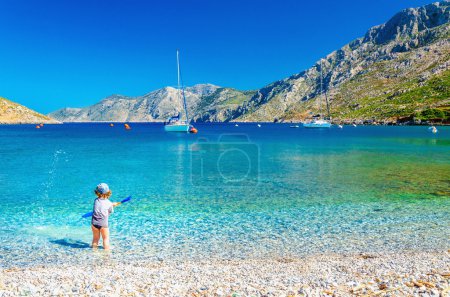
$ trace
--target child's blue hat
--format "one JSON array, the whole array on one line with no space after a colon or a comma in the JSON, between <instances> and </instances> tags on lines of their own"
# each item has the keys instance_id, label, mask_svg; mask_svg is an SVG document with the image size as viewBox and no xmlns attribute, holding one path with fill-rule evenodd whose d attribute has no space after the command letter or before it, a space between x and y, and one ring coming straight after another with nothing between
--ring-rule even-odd
<instances>
[{"instance_id":1,"label":"child's blue hat","mask_svg":"<svg viewBox=\"0 0 450 297\"><path fill-rule=\"evenodd\" d=\"M100 194L107 194L110 190L109 191L109 186L105 183L101 183L98 185L97 186L95 191Z\"/></svg>"}]
</instances>

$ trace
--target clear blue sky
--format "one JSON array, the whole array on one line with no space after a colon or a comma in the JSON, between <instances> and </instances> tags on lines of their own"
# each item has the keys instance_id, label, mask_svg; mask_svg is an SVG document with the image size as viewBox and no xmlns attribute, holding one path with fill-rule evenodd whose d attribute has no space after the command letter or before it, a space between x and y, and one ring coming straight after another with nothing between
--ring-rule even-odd
<instances>
[{"instance_id":1,"label":"clear blue sky","mask_svg":"<svg viewBox=\"0 0 450 297\"><path fill-rule=\"evenodd\" d=\"M433 1L409 0L320 0L312 1L290 0L192 0L188 1L174 0L147 1L85 0L68 1L62 0L0 0L0 95L44 113L67 106L78 107L90 105L111 94L140 95L164 86L176 84L176 49L180 48L185 85L209 83L241 89L255 89L308 68L319 58L364 34L369 27L385 22L394 14L404 8L424 5Z\"/></svg>"}]
</instances>

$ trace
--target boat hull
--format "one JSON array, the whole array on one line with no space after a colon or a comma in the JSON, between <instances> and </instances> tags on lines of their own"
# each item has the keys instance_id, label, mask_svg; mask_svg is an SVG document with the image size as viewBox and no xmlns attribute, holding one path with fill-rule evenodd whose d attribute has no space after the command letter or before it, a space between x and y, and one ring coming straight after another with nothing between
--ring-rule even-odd
<instances>
[{"instance_id":1,"label":"boat hull","mask_svg":"<svg viewBox=\"0 0 450 297\"><path fill-rule=\"evenodd\" d=\"M164 126L165 131L170 132L189 132L191 126L188 124L169 124Z\"/></svg>"},{"instance_id":2,"label":"boat hull","mask_svg":"<svg viewBox=\"0 0 450 297\"><path fill-rule=\"evenodd\" d=\"M308 128L329 128L331 127L331 123L326 122L318 123L313 122L309 123L305 123L304 122L303 127Z\"/></svg>"}]
</instances>

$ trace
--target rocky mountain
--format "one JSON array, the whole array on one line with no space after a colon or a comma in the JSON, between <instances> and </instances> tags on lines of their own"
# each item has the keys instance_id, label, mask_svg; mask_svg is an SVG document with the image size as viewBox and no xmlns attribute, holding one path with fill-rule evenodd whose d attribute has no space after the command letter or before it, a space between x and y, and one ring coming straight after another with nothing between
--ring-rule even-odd
<instances>
[{"instance_id":1,"label":"rocky mountain","mask_svg":"<svg viewBox=\"0 0 450 297\"><path fill-rule=\"evenodd\" d=\"M365 36L357 39L328 55L309 69L285 79L273 83L261 89L245 104L232 115L233 119L241 121L271 121L275 119L290 120L302 120L318 113L322 104L322 114L326 111L324 96L320 91L320 72L322 64L323 90L327 90L331 115L334 119L352 121L372 119L390 121L412 116L419 117L428 114L443 114L450 118L450 27L449 23L450 11L450 1L432 3L423 7L406 9L398 13L386 23L369 29Z\"/></svg>"},{"instance_id":2,"label":"rocky mountain","mask_svg":"<svg viewBox=\"0 0 450 297\"><path fill-rule=\"evenodd\" d=\"M353 41L323 58L310 68L283 80L277 81L256 91L243 91L206 84L198 85L186 89L186 98L191 118L196 121L272 121L276 120L297 121L303 120L326 110L323 89L328 96L329 107L331 116L335 121L353 121L368 120L393 121L404 118L433 119L450 117L450 1L443 1L416 8L405 9L394 16L384 24L370 28L364 36ZM62 121L161 121L182 110L181 102L175 89L168 87L137 97L111 96L92 106L84 108L67 108L54 112L48 115Z\"/></svg>"},{"instance_id":3,"label":"rocky mountain","mask_svg":"<svg viewBox=\"0 0 450 297\"><path fill-rule=\"evenodd\" d=\"M170 87L166 87L138 97L129 97L118 95L114 95L106 98L94 105L83 108L64 108L48 114L50 116L61 121L70 122L103 121L127 121L131 122L154 121L163 121L183 110L182 102L177 89ZM248 99L254 94L251 92L243 92L228 88L223 88L209 84L200 84L185 89L185 95L187 103L189 116L194 120L225 121L242 104L244 99Z\"/></svg>"},{"instance_id":4,"label":"rocky mountain","mask_svg":"<svg viewBox=\"0 0 450 297\"><path fill-rule=\"evenodd\" d=\"M4 98L0 97L0 124L17 124L34 123L32 124L41 123L58 123L58 121L36 112L24 106L10 101Z\"/></svg>"}]
</instances>

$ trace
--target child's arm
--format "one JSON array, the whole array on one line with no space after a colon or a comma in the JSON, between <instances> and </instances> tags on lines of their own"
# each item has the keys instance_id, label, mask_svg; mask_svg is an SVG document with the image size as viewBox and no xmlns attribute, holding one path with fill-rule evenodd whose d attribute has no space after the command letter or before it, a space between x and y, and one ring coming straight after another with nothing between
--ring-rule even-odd
<instances>
[{"instance_id":1,"label":"child's arm","mask_svg":"<svg viewBox=\"0 0 450 297\"><path fill-rule=\"evenodd\" d=\"M130 201L131 200L131 196L128 197L123 200L119 202L116 202L112 203L113 208L114 207L126 202Z\"/></svg>"}]
</instances>

